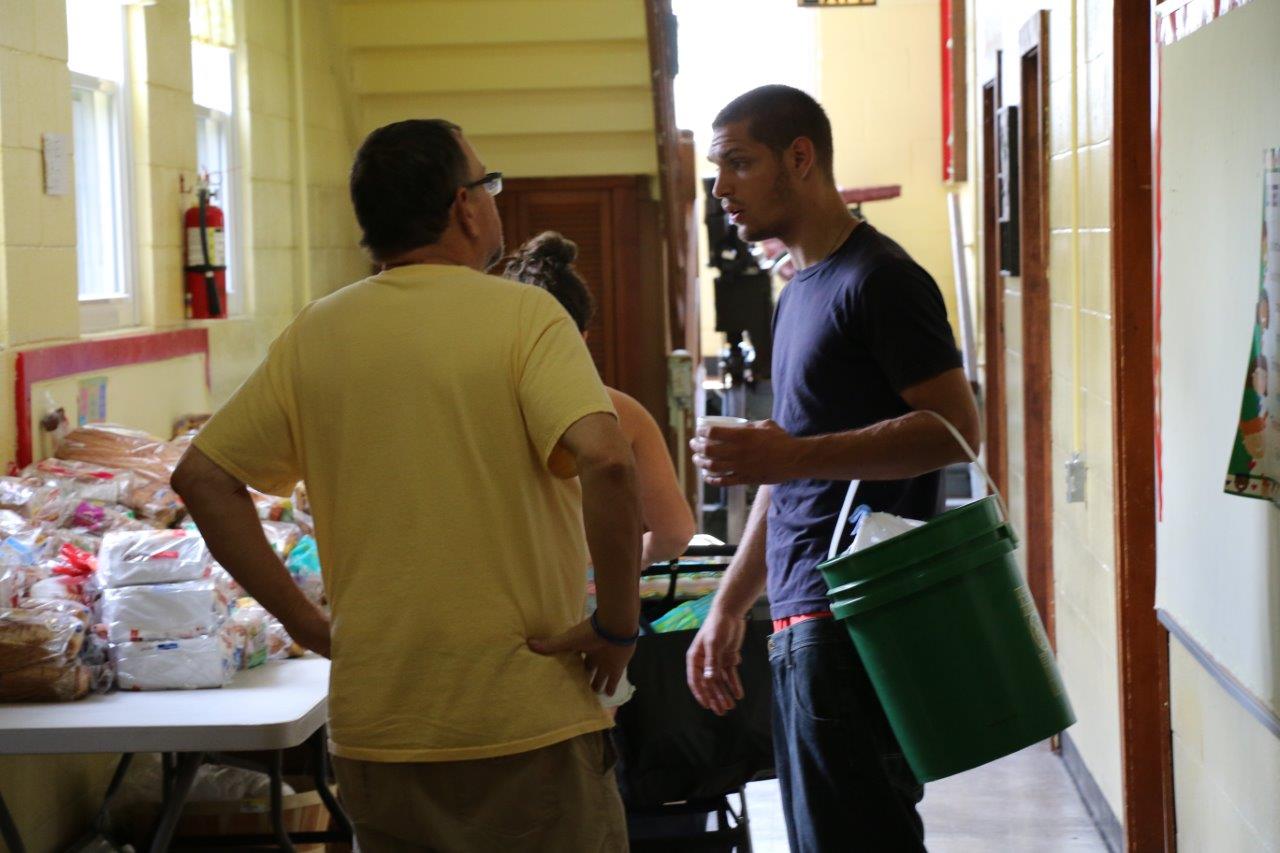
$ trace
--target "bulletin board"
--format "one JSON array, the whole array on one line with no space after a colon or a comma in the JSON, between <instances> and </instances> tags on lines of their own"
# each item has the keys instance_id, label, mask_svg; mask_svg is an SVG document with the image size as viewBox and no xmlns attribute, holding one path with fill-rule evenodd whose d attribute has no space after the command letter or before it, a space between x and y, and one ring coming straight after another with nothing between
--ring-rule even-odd
<instances>
[{"instance_id":1,"label":"bulletin board","mask_svg":"<svg viewBox=\"0 0 1280 853\"><path fill-rule=\"evenodd\" d=\"M1258 306L1264 151L1280 146L1280 112L1275 105L1280 86L1280 0L1253 0L1243 5L1190 3L1181 18L1167 14L1161 23L1158 182L1159 283L1158 304L1158 358L1160 503L1157 530L1157 606L1222 669L1273 712L1280 708L1280 510L1270 503L1223 493L1223 479L1240 421L1242 388Z\"/></svg>"}]
</instances>

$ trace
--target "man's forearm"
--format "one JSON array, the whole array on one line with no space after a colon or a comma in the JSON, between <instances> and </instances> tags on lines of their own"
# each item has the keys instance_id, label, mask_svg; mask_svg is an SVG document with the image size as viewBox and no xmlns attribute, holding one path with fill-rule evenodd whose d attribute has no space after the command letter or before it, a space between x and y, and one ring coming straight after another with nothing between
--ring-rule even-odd
<instances>
[{"instance_id":1,"label":"man's forearm","mask_svg":"<svg viewBox=\"0 0 1280 853\"><path fill-rule=\"evenodd\" d=\"M763 592L767 578L766 552L767 517L771 498L771 487L763 486L758 489L742 538L735 555L722 580L713 606L737 619L743 617Z\"/></svg>"},{"instance_id":2,"label":"man's forearm","mask_svg":"<svg viewBox=\"0 0 1280 853\"><path fill-rule=\"evenodd\" d=\"M942 423L926 411L912 413L858 430L802 438L795 443L794 478L836 480L892 480L910 478L934 471L954 463L969 461L965 453Z\"/></svg>"},{"instance_id":3,"label":"man's forearm","mask_svg":"<svg viewBox=\"0 0 1280 853\"><path fill-rule=\"evenodd\" d=\"M322 631L327 633L327 617L307 599L268 543L252 500L244 488L229 495L212 495L197 489L184 496L188 508L215 558L258 603L279 619L294 638L308 647L314 647L314 641Z\"/></svg>"},{"instance_id":4,"label":"man's forearm","mask_svg":"<svg viewBox=\"0 0 1280 853\"><path fill-rule=\"evenodd\" d=\"M599 622L604 629L619 636L629 636L637 630L639 619L639 584L641 540L642 533L634 469L628 465L608 465L580 470L584 524L595 577Z\"/></svg>"}]
</instances>

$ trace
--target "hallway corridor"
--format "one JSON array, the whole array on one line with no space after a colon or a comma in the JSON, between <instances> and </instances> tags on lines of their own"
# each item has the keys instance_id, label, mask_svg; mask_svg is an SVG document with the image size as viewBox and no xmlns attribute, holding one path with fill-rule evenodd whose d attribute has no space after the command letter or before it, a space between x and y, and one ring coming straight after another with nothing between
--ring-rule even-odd
<instances>
[{"instance_id":1,"label":"hallway corridor","mask_svg":"<svg viewBox=\"0 0 1280 853\"><path fill-rule=\"evenodd\" d=\"M1094 825L1060 759L1042 743L989 765L928 785L922 808L927 830L926 840L930 853L990 853L995 850L1022 853L1106 853L1107 847ZM747 789L755 853L787 853L788 848L776 781L755 783Z\"/></svg>"}]
</instances>

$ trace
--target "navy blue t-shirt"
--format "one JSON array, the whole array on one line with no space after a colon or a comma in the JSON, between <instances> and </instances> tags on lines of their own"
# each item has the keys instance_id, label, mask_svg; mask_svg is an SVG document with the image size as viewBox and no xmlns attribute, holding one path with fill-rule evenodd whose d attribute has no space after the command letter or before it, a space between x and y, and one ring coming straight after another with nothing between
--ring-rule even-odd
<instances>
[{"instance_id":1,"label":"navy blue t-shirt","mask_svg":"<svg viewBox=\"0 0 1280 853\"><path fill-rule=\"evenodd\" d=\"M962 364L935 280L896 243L865 222L826 260L799 272L782 292L774 317L774 347L772 360L773 418L789 434L800 437L849 431L901 416L911 411L900 392ZM767 527L768 592L773 619L829 609L825 583L816 565L826 559L832 533L848 486L847 481L792 480L773 487ZM926 520L941 511L943 504L940 471L907 480L862 482L855 503L904 517Z\"/></svg>"}]
</instances>

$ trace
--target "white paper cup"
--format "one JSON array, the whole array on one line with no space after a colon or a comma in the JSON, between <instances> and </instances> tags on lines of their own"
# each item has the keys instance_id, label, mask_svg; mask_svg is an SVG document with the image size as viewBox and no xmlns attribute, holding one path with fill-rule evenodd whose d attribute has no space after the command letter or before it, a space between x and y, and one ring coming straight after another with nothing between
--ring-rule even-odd
<instances>
[{"instance_id":1,"label":"white paper cup","mask_svg":"<svg viewBox=\"0 0 1280 853\"><path fill-rule=\"evenodd\" d=\"M722 416L701 416L696 419L696 426L701 427L705 426L712 427L739 428L747 425L749 422L746 418Z\"/></svg>"}]
</instances>

